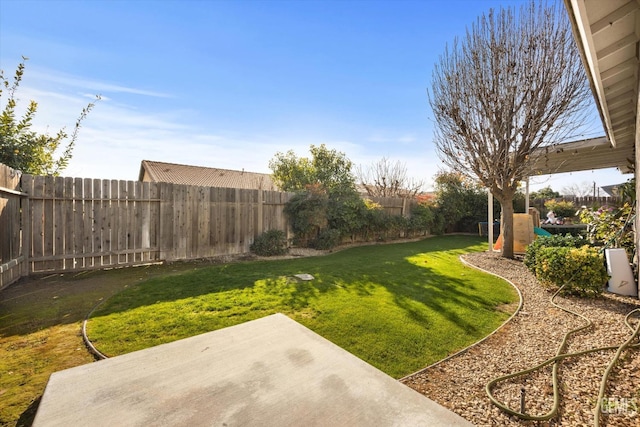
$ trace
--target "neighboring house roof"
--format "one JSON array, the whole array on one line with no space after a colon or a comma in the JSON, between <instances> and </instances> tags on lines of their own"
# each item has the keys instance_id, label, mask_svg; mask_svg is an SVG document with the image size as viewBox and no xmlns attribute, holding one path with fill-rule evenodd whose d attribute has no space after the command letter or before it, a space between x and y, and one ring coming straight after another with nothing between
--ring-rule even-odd
<instances>
[{"instance_id":1,"label":"neighboring house roof","mask_svg":"<svg viewBox=\"0 0 640 427\"><path fill-rule=\"evenodd\" d=\"M612 197L616 197L620 195L620 188L626 183L620 183L622 184L609 185L600 187L608 196Z\"/></svg>"},{"instance_id":2,"label":"neighboring house roof","mask_svg":"<svg viewBox=\"0 0 640 427\"><path fill-rule=\"evenodd\" d=\"M223 169L143 160L141 164L139 176L139 181L154 182L166 182L178 184L227 188L254 189L259 189L273 191L279 191L269 174Z\"/></svg>"}]
</instances>

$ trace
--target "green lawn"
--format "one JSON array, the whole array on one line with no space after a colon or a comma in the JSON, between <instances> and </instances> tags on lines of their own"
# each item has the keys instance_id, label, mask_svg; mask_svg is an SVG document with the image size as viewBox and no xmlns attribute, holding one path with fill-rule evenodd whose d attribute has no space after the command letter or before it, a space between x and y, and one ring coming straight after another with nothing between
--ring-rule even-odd
<instances>
[{"instance_id":1,"label":"green lawn","mask_svg":"<svg viewBox=\"0 0 640 427\"><path fill-rule=\"evenodd\" d=\"M171 276L154 278L113 296L94 313L88 324L89 336L99 350L110 356L126 353L281 312L390 375L399 378L422 368L482 338L498 327L516 306L505 311L505 305L517 301L517 294L505 281L464 266L458 259L462 253L486 249L486 243L476 236L446 236L429 238L418 242L358 247L337 252L326 256L285 260L246 262L214 266ZM300 281L292 276L299 273L310 273L316 278L311 281Z\"/></svg>"}]
</instances>

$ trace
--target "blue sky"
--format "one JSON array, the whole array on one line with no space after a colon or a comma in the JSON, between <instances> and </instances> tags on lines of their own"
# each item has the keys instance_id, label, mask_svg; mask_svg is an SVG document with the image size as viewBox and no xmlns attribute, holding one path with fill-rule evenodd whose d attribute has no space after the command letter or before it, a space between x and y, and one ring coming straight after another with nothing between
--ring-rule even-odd
<instances>
[{"instance_id":1,"label":"blue sky","mask_svg":"<svg viewBox=\"0 0 640 427\"><path fill-rule=\"evenodd\" d=\"M24 108L30 98L39 102L36 129L55 131L63 126L71 129L80 111L97 93L104 97L86 119L66 176L136 180L142 159L269 173L268 162L276 152L292 149L300 156L307 156L310 144L323 144L343 152L357 165L368 166L384 157L406 163L409 176L425 181L429 190L433 175L443 168L432 143L433 123L426 93L431 83L431 72L446 44L461 36L476 18L493 7L521 4L515 0L380 1L366 0L246 0L226 1L114 0L58 1L0 0L0 68L11 78L22 56L30 57L18 96ZM624 182L629 176L612 169L536 178L531 184L534 189L549 185L558 191L572 183L606 185ZM603 135L601 122L591 123L585 136Z\"/></svg>"}]
</instances>

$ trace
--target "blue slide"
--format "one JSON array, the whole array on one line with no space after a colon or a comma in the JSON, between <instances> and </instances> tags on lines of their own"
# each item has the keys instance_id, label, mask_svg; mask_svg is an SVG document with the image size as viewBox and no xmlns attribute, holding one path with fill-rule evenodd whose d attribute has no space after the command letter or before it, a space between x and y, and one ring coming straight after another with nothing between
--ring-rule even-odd
<instances>
[{"instance_id":1,"label":"blue slide","mask_svg":"<svg viewBox=\"0 0 640 427\"><path fill-rule=\"evenodd\" d=\"M546 230L543 229L539 227L534 227L534 234L538 236L551 236L552 234Z\"/></svg>"}]
</instances>

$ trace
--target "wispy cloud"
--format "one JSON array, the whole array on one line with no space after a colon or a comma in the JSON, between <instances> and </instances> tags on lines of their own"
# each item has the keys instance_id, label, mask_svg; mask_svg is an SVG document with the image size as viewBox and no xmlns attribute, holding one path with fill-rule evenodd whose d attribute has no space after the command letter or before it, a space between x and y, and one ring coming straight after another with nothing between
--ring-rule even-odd
<instances>
[{"instance_id":1,"label":"wispy cloud","mask_svg":"<svg viewBox=\"0 0 640 427\"><path fill-rule=\"evenodd\" d=\"M309 156L310 145L324 144L345 154L356 165L369 165L385 156L405 163L411 178L427 180L437 166L435 158L416 151L426 150L425 146L415 147L409 152L398 149L416 140L415 135L389 132L389 136L380 134L377 144L371 141L377 138L363 139L364 143L332 136L318 137L310 129L285 129L284 134L276 130L236 129L214 132L207 128L207 123L191 122L196 112L172 108L172 104L160 109L144 101L125 97L121 93L147 93L117 85L108 86L125 90L102 97L84 122L68 168L63 172L67 176L90 178L137 180L142 159L270 173L268 163L276 153L292 150L300 157ZM63 127L70 129L81 111L94 96L92 92L100 86L88 79L51 78L40 73L29 77L29 84L19 88L20 103L25 109L28 99L38 100L39 108L33 130L54 132ZM60 83L52 86L51 81Z\"/></svg>"},{"instance_id":2,"label":"wispy cloud","mask_svg":"<svg viewBox=\"0 0 640 427\"><path fill-rule=\"evenodd\" d=\"M414 133L398 134L393 134L393 132L377 132L373 134L368 138L369 142L381 144L382 143L405 144L411 144L415 143L418 139Z\"/></svg>"},{"instance_id":3,"label":"wispy cloud","mask_svg":"<svg viewBox=\"0 0 640 427\"><path fill-rule=\"evenodd\" d=\"M93 91L100 93L124 93L151 97L160 98L173 98L170 94L144 89L128 87L113 83L83 78L82 77L65 74L49 70L40 70L35 68L29 70L30 77L42 82L56 83L70 87Z\"/></svg>"}]
</instances>

